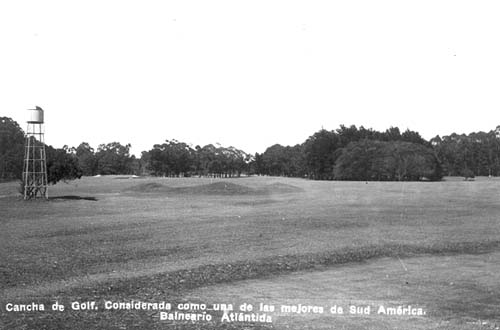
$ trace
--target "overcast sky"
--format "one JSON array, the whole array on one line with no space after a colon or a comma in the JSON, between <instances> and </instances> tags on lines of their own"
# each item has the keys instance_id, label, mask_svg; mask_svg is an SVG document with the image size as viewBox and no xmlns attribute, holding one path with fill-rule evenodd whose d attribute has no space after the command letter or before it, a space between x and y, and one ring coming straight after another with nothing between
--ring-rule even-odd
<instances>
[{"instance_id":1,"label":"overcast sky","mask_svg":"<svg viewBox=\"0 0 500 330\"><path fill-rule=\"evenodd\" d=\"M251 153L262 152L272 144L295 145L322 128L335 130L341 124L384 130L391 126L416 130L427 140L434 136L494 129L500 122L500 6L497 1L355 1L234 1L46 1L0 1L0 116L12 117L26 130L27 109L39 105L45 110L46 142L56 147L75 146L84 140L95 147L102 143L117 141L132 144L132 150L136 155L167 139L175 139L194 144L220 143L225 146L232 145Z\"/></svg>"}]
</instances>

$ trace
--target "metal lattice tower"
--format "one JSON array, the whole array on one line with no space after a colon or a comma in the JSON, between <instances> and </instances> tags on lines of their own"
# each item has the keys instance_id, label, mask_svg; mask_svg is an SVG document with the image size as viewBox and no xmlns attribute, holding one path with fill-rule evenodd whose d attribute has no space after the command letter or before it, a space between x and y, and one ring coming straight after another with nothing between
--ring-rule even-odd
<instances>
[{"instance_id":1,"label":"metal lattice tower","mask_svg":"<svg viewBox=\"0 0 500 330\"><path fill-rule=\"evenodd\" d=\"M44 129L43 124L44 122L43 109L37 106L36 109L29 109L30 114L29 117L26 135L25 152L23 167L23 174L24 196L25 200L29 199L42 198L48 199L48 184L47 175L46 156L44 138Z\"/></svg>"}]
</instances>

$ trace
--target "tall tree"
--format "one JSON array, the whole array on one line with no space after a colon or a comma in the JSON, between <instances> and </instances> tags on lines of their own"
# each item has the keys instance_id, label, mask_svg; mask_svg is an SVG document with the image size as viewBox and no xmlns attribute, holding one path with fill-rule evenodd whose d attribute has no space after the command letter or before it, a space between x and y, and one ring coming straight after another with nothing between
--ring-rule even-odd
<instances>
[{"instance_id":1,"label":"tall tree","mask_svg":"<svg viewBox=\"0 0 500 330\"><path fill-rule=\"evenodd\" d=\"M147 166L153 175L160 176L189 176L196 167L195 162L196 159L194 154L195 152L189 145L183 142L180 142L174 139L175 140L167 140L162 144L155 144L151 150L146 154L143 153L143 158L148 158L148 164Z\"/></svg>"},{"instance_id":2,"label":"tall tree","mask_svg":"<svg viewBox=\"0 0 500 330\"><path fill-rule=\"evenodd\" d=\"M303 154L303 149L302 145L297 145L293 147L276 144L266 149L266 151L261 155L256 156L255 161L260 170L259 174L278 176L297 177L302 177L306 174L305 162Z\"/></svg>"},{"instance_id":3,"label":"tall tree","mask_svg":"<svg viewBox=\"0 0 500 330\"><path fill-rule=\"evenodd\" d=\"M4 180L7 179L20 179L22 174L24 151L24 133L17 122L8 117L0 117L0 179Z\"/></svg>"},{"instance_id":4,"label":"tall tree","mask_svg":"<svg viewBox=\"0 0 500 330\"><path fill-rule=\"evenodd\" d=\"M59 181L65 181L77 179L81 178L83 173L78 163L78 159L75 155L70 152L69 148L65 147L57 149L50 146L46 146L47 168L48 184L55 184Z\"/></svg>"},{"instance_id":5,"label":"tall tree","mask_svg":"<svg viewBox=\"0 0 500 330\"><path fill-rule=\"evenodd\" d=\"M338 136L335 132L329 131L322 129L307 139L304 145L304 155L309 177L316 180L333 179L333 167L335 163L335 160L338 155L335 151L341 146L341 142Z\"/></svg>"},{"instance_id":6,"label":"tall tree","mask_svg":"<svg viewBox=\"0 0 500 330\"><path fill-rule=\"evenodd\" d=\"M500 175L500 138L495 129L488 132L475 132L467 135L454 133L448 136L432 138L431 142L439 157L442 161L446 175L453 176L470 176L471 173L477 176L496 176Z\"/></svg>"},{"instance_id":7,"label":"tall tree","mask_svg":"<svg viewBox=\"0 0 500 330\"><path fill-rule=\"evenodd\" d=\"M97 174L98 165L97 158L95 154L94 150L87 142L83 142L73 150L78 160L79 165L82 169L83 175L88 176L92 176Z\"/></svg>"},{"instance_id":8,"label":"tall tree","mask_svg":"<svg viewBox=\"0 0 500 330\"><path fill-rule=\"evenodd\" d=\"M265 166L263 158L263 154L255 153L255 157L254 155L253 160L251 163L251 170L252 174L266 175L267 174L265 168Z\"/></svg>"},{"instance_id":9,"label":"tall tree","mask_svg":"<svg viewBox=\"0 0 500 330\"><path fill-rule=\"evenodd\" d=\"M113 143L103 144L99 145L96 155L97 163L97 172L104 175L109 174L133 174L133 167L134 157L130 155L130 144L123 145L118 142L111 142Z\"/></svg>"}]
</instances>

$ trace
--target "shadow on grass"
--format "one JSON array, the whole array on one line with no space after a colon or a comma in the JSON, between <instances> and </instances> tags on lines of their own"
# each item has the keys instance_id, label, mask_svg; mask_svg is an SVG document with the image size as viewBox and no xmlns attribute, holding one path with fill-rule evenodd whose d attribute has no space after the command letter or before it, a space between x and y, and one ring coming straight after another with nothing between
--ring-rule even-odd
<instances>
[{"instance_id":1,"label":"shadow on grass","mask_svg":"<svg viewBox=\"0 0 500 330\"><path fill-rule=\"evenodd\" d=\"M57 199L66 200L84 200L93 201L97 201L98 199L94 197L82 196L70 195L67 195L63 196L59 196L49 197L49 200L59 200Z\"/></svg>"}]
</instances>

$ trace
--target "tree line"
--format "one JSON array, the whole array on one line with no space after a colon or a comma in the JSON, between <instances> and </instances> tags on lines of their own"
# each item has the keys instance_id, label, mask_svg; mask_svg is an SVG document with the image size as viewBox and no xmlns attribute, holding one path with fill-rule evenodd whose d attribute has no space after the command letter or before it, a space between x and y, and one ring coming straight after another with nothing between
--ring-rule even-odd
<instances>
[{"instance_id":1,"label":"tree line","mask_svg":"<svg viewBox=\"0 0 500 330\"><path fill-rule=\"evenodd\" d=\"M17 179L21 179L22 175L25 146L25 136L23 131L15 121L7 117L0 117L0 181ZM78 163L78 159L67 152L64 148L59 149L46 145L47 171L49 183L54 184L61 180L70 180L79 178L83 175Z\"/></svg>"},{"instance_id":2,"label":"tree line","mask_svg":"<svg viewBox=\"0 0 500 330\"><path fill-rule=\"evenodd\" d=\"M113 174L129 174L174 177L200 176L223 177L241 176L242 173L248 173L248 164L251 156L233 147L215 146L211 144L202 147L198 146L194 148L188 144L175 140L167 140L161 144L155 144L151 150L142 152L141 158L137 159L134 155L130 155L130 144L122 145L118 142L114 142L100 145L96 151L86 142L81 143L78 147L68 149L69 153L75 156L84 175L88 176L100 174L104 175Z\"/></svg>"},{"instance_id":3,"label":"tree line","mask_svg":"<svg viewBox=\"0 0 500 330\"><path fill-rule=\"evenodd\" d=\"M167 140L162 144L155 144L151 150L142 153L141 159L145 166L146 171L155 176L191 176L228 177L241 176L242 173L248 174L251 160L251 156L243 151L233 147L224 147L220 145L215 146L211 144L192 148L189 144L175 140Z\"/></svg>"},{"instance_id":4,"label":"tree line","mask_svg":"<svg viewBox=\"0 0 500 330\"><path fill-rule=\"evenodd\" d=\"M195 146L173 139L154 145L149 151L143 151L139 159L130 154L131 145L114 142L99 145L96 150L84 141L76 147L54 148L46 145L49 182L54 183L60 180L69 180L83 176L115 174L128 174L176 177L196 176L213 177L235 177L243 175L265 175L307 178L317 180L358 180L397 181L440 180L444 175L472 177L483 175L500 176L500 125L493 131L438 137L425 141L418 132L407 130L402 132L395 126L382 132L362 127L341 125L337 130L321 129L302 143L294 146L283 146L278 144L268 147L264 152L251 155L237 148L210 144L203 146ZM0 117L0 180L21 178L25 133L15 121L7 117Z\"/></svg>"},{"instance_id":5,"label":"tree line","mask_svg":"<svg viewBox=\"0 0 500 330\"><path fill-rule=\"evenodd\" d=\"M358 128L353 125L349 127L342 125L336 130L328 131L323 129L315 133L302 144L291 147L284 147L280 145L275 145L267 149L264 153L255 155L256 169L259 174L298 177L305 177L317 180L395 180L404 181L425 179L430 180L438 180L442 178L440 163L430 144L416 132L408 130L401 133L398 127L392 127L383 132L373 130L362 127Z\"/></svg>"},{"instance_id":6,"label":"tree line","mask_svg":"<svg viewBox=\"0 0 500 330\"><path fill-rule=\"evenodd\" d=\"M488 132L482 132L472 133L468 135L463 134L459 135L454 133L448 136L441 137L437 136L430 141L439 158L442 160L444 174L448 176L500 176L500 125L497 128Z\"/></svg>"}]
</instances>

